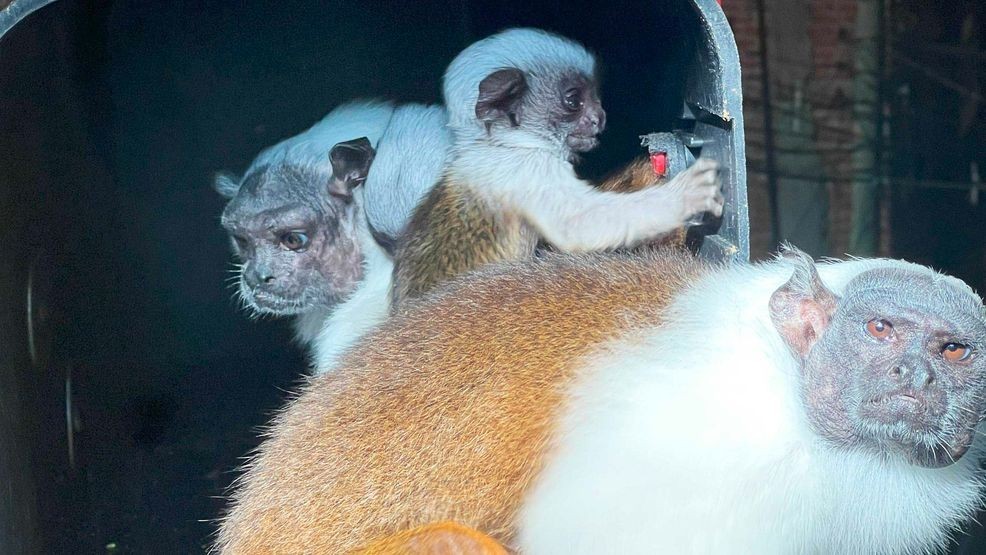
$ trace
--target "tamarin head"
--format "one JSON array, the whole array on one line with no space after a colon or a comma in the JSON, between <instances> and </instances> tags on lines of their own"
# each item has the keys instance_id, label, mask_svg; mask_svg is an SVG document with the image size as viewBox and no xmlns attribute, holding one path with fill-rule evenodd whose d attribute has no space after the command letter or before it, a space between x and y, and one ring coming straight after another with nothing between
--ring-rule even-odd
<instances>
[{"instance_id":1,"label":"tamarin head","mask_svg":"<svg viewBox=\"0 0 986 555\"><path fill-rule=\"evenodd\" d=\"M459 54L450 65L444 76L444 99L449 113L450 125L459 140L485 136L495 141L532 147L557 149L566 156L591 150L598 145L598 135L605 129L606 115L599 98L594 58L584 47L572 41L544 31L532 29L510 29L474 43Z\"/></svg>"},{"instance_id":2,"label":"tamarin head","mask_svg":"<svg viewBox=\"0 0 986 555\"><path fill-rule=\"evenodd\" d=\"M215 189L229 200L222 216L222 224L229 234L234 253L239 260L239 295L245 306L257 313L283 316L299 314L319 306L332 306L354 290L362 275L362 254L356 235L358 212L353 199L353 188L364 182L375 152L366 137L337 143L328 154L333 174L327 176L308 166L285 163L262 166L250 172L241 181L222 173L216 178Z\"/></svg>"}]
</instances>

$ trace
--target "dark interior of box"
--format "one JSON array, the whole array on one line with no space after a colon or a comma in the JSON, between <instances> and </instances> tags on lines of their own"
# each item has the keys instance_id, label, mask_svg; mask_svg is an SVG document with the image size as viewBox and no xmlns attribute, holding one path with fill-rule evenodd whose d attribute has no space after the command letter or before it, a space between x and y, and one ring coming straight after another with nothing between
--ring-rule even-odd
<instances>
[{"instance_id":1,"label":"dark interior of box","mask_svg":"<svg viewBox=\"0 0 986 555\"><path fill-rule=\"evenodd\" d=\"M0 43L0 257L0 340L4 350L0 393L8 422L0 434L0 472L13 477L3 510L6 552L89 553L186 553L203 551L224 505L223 496L241 459L258 441L257 430L297 384L306 364L286 321L252 320L235 304L229 284L232 257L218 218L224 202L210 187L215 170L242 171L259 150L307 127L344 99L378 96L403 101L439 101L440 72L457 52L473 40L508 26L531 25L554 30L585 43L603 59L603 97L609 121L602 148L586 157L582 173L597 177L639 153L638 134L671 128L681 107L684 68L692 59L695 18L684 3L641 2L438 0L395 4L383 1L239 3L62 0L37 12L13 29Z\"/></svg>"},{"instance_id":2,"label":"dark interior of box","mask_svg":"<svg viewBox=\"0 0 986 555\"><path fill-rule=\"evenodd\" d=\"M10 442L30 457L7 462L19 477L22 498L36 497L36 511L21 507L16 534L44 552L180 553L201 551L224 504L223 495L240 460L257 442L257 430L294 386L306 365L285 321L252 321L237 307L228 284L231 255L218 219L223 202L209 187L212 173L222 169L242 171L259 150L305 128L342 100L374 95L402 101L439 101L440 74L457 51L475 39L510 25L539 25L581 40L604 59L604 97L610 121L603 147L586 158L584 173L599 175L640 152L637 134L669 128L681 107L681 75L691 49L685 27L689 13L678 6L600 5L590 2L464 2L457 0L401 3L399 9L389 2L165 3L61 1L43 8L4 36L0 58L0 126L3 231L4 345L13 347L8 376L22 422ZM26 286L30 274L33 286L34 364L25 334ZM71 461L66 416L66 381L70 378L74 418Z\"/></svg>"}]
</instances>

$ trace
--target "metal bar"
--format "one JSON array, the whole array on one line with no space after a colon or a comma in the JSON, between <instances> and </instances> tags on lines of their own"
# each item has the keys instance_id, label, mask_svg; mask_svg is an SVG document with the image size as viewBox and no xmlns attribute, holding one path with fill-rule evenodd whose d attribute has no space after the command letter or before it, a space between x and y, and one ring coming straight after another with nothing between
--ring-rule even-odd
<instances>
[{"instance_id":1,"label":"metal bar","mask_svg":"<svg viewBox=\"0 0 986 555\"><path fill-rule=\"evenodd\" d=\"M927 66L908 57L898 52L893 52L894 58L898 61L923 73L930 79L937 82L942 86L977 101L986 101L986 96L977 91L973 91L951 79L945 76L940 74Z\"/></svg>"},{"instance_id":2,"label":"metal bar","mask_svg":"<svg viewBox=\"0 0 986 555\"><path fill-rule=\"evenodd\" d=\"M709 229L701 231L702 241L699 251L703 257L722 262L745 262L749 260L749 220L746 181L746 164L741 69L735 39L725 14L715 0L690 0L697 20L696 52L687 74L682 118L692 123L681 137L693 145L686 148L691 154L714 158L722 164L722 188L726 203L723 215L712 235L705 234ZM716 223L709 221L708 228Z\"/></svg>"},{"instance_id":3,"label":"metal bar","mask_svg":"<svg viewBox=\"0 0 986 555\"><path fill-rule=\"evenodd\" d=\"M770 213L772 247L779 244L780 238L779 194L774 147L773 126L770 74L768 66L768 54L765 15L765 0L757 0L758 37L760 45L760 52L762 101L765 160L767 171L767 185Z\"/></svg>"}]
</instances>

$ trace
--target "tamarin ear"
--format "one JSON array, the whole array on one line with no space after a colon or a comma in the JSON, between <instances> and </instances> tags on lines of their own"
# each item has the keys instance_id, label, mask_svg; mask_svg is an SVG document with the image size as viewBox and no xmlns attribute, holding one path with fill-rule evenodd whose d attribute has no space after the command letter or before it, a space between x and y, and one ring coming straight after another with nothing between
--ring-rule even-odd
<instances>
[{"instance_id":1,"label":"tamarin ear","mask_svg":"<svg viewBox=\"0 0 986 555\"><path fill-rule=\"evenodd\" d=\"M231 199L235 197L240 187L239 178L228 172L218 172L214 175L213 184L214 190L226 199Z\"/></svg>"},{"instance_id":2,"label":"tamarin ear","mask_svg":"<svg viewBox=\"0 0 986 555\"><path fill-rule=\"evenodd\" d=\"M352 189L364 182L375 155L375 151L366 136L348 141L340 142L333 146L329 153L332 170L332 176L328 188L329 194L348 200L352 198Z\"/></svg>"},{"instance_id":3,"label":"tamarin ear","mask_svg":"<svg viewBox=\"0 0 986 555\"><path fill-rule=\"evenodd\" d=\"M476 117L485 124L488 131L494 121L504 117L508 118L512 126L519 126L518 115L518 110L524 95L528 88L525 75L521 70L514 68L507 68L492 73L482 80L479 86L479 94L475 108Z\"/></svg>"},{"instance_id":4,"label":"tamarin ear","mask_svg":"<svg viewBox=\"0 0 986 555\"><path fill-rule=\"evenodd\" d=\"M802 359L806 357L811 349L827 328L837 305L837 297L822 283L812 258L804 252L787 246L781 253L782 258L794 260L794 273L789 280L772 294L769 303L770 314L773 324L789 347Z\"/></svg>"}]
</instances>

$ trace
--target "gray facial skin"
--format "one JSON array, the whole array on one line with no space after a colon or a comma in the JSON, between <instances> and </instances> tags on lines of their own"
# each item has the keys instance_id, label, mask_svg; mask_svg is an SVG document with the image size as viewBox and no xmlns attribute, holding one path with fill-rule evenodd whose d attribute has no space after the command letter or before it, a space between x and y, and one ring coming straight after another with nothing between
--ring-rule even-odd
<instances>
[{"instance_id":1,"label":"gray facial skin","mask_svg":"<svg viewBox=\"0 0 986 555\"><path fill-rule=\"evenodd\" d=\"M932 468L947 466L961 458L969 448L986 409L986 320L981 300L950 278L906 270L875 269L862 273L848 284L841 298L836 298L819 280L813 265L802 266L789 283L777 291L771 299L772 318L780 333L803 361L802 394L811 424L824 439L845 448L870 450L890 456L902 456L912 464ZM799 313L806 324L794 324Z\"/></svg>"},{"instance_id":2,"label":"gray facial skin","mask_svg":"<svg viewBox=\"0 0 986 555\"><path fill-rule=\"evenodd\" d=\"M241 262L238 293L244 305L256 313L280 316L297 315L318 307L332 307L355 289L362 276L362 254L356 234L358 212L352 198L352 188L363 182L374 153L365 138L337 144L329 155L333 164L333 176L329 179L309 168L286 164L261 167L247 175L238 187L229 187L230 180L217 180L217 190L230 200L222 215L222 224L230 236L235 254Z\"/></svg>"},{"instance_id":3,"label":"gray facial skin","mask_svg":"<svg viewBox=\"0 0 986 555\"><path fill-rule=\"evenodd\" d=\"M515 127L520 127L571 153L589 152L599 144L598 135L605 129L606 115L598 95L596 80L590 76L575 72L553 75L528 76L518 69L510 68L492 73L481 82L476 108L476 117L485 123L488 129L496 123L502 123Z\"/></svg>"}]
</instances>

